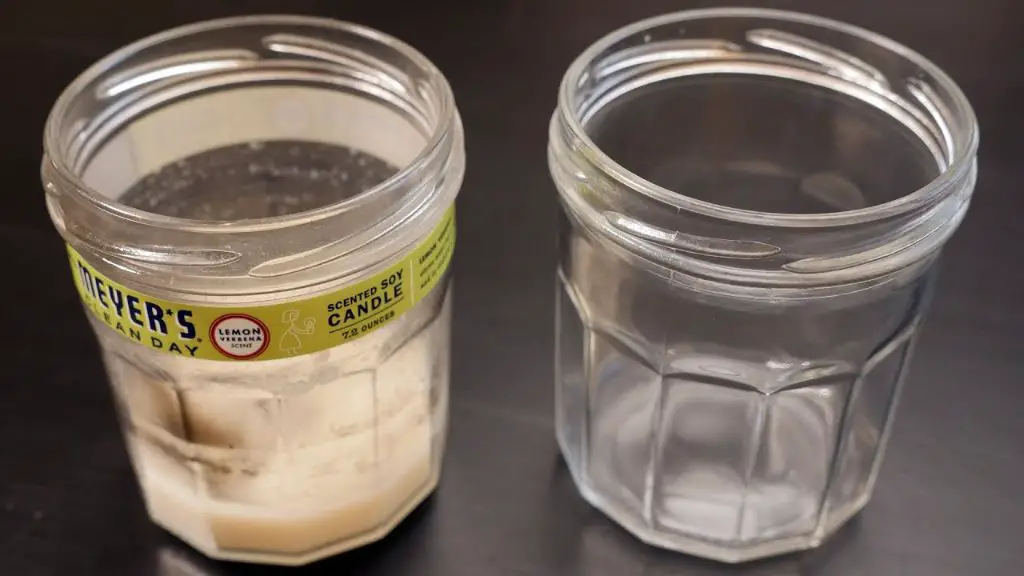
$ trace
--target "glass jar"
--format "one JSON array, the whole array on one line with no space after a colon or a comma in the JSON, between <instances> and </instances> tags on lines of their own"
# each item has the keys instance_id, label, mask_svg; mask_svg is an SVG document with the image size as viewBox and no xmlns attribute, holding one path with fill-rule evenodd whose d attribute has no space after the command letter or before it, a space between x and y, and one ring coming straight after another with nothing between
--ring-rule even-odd
<instances>
[{"instance_id":1,"label":"glass jar","mask_svg":"<svg viewBox=\"0 0 1024 576\"><path fill-rule=\"evenodd\" d=\"M433 491L439 479L447 418L451 300L448 268L454 245L454 201L464 174L463 132L449 85L436 67L406 43L358 25L306 17L252 16L200 23L165 32L123 48L92 66L60 95L46 126L43 176L51 218L67 242L74 280L99 341L131 457L150 516L157 523L212 558L300 565L381 538Z\"/></svg>"},{"instance_id":2,"label":"glass jar","mask_svg":"<svg viewBox=\"0 0 1024 576\"><path fill-rule=\"evenodd\" d=\"M672 14L633 24L596 42L571 65L562 82L550 132L549 163L562 205L556 341L556 429L561 451L584 498L647 543L730 563L816 546L865 506L873 489L906 369L933 283L936 259L966 212L976 177L977 126L966 97L943 72L915 52L870 32L813 16L757 9L713 9Z\"/></svg>"}]
</instances>

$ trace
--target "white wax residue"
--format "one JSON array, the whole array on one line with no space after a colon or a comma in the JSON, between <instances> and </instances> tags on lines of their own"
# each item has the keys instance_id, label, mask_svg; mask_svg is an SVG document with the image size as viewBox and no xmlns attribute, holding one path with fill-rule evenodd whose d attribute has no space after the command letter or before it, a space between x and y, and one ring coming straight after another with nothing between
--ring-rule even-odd
<instances>
[{"instance_id":1,"label":"white wax residue","mask_svg":"<svg viewBox=\"0 0 1024 576\"><path fill-rule=\"evenodd\" d=\"M297 564L366 543L384 535L436 487L445 416L448 373L449 299L441 288L404 315L367 336L327 351L288 359L259 362L217 362L178 357L141 347L97 323L104 345L107 367L126 422L128 445L150 515L160 525L212 557Z\"/></svg>"}]
</instances>

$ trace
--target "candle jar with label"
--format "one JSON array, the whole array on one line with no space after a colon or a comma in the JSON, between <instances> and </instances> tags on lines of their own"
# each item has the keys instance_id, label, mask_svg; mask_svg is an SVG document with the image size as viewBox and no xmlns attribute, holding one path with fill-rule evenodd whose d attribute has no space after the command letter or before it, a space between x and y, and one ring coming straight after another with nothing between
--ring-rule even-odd
<instances>
[{"instance_id":1,"label":"candle jar with label","mask_svg":"<svg viewBox=\"0 0 1024 576\"><path fill-rule=\"evenodd\" d=\"M454 201L465 171L462 128L448 83L434 65L407 44L362 26L316 18L251 16L199 23L165 32L123 48L89 68L61 94L46 125L43 179L51 218L66 241L72 276L100 345L131 458L149 514L155 522L212 558L292 565L306 563L383 537L436 488L440 474L447 418L451 300L449 267L455 242Z\"/></svg>"}]
</instances>

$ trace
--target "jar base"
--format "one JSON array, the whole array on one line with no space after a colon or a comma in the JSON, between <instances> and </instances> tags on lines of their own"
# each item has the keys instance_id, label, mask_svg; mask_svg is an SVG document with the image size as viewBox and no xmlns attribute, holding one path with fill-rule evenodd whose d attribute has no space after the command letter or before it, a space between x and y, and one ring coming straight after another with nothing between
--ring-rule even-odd
<instances>
[{"instance_id":1,"label":"jar base","mask_svg":"<svg viewBox=\"0 0 1024 576\"><path fill-rule=\"evenodd\" d=\"M147 508L150 520L159 527L212 560L291 567L307 565L381 540L388 535L435 492L440 480L440 472L436 470L430 474L426 484L382 523L373 529L300 554L287 554L246 550L219 546L212 540L198 540L194 534L189 534L176 528L173 522L165 521L163 512L147 497Z\"/></svg>"},{"instance_id":2,"label":"jar base","mask_svg":"<svg viewBox=\"0 0 1024 576\"><path fill-rule=\"evenodd\" d=\"M730 543L703 539L682 534L669 532L652 526L643 518L605 498L590 488L582 475L574 469L566 455L564 446L559 442L562 455L579 493L586 502L640 541L650 546L728 564L739 564L818 548L862 510L871 498L867 494L843 511L837 513L834 520L820 530L809 534L745 543Z\"/></svg>"}]
</instances>

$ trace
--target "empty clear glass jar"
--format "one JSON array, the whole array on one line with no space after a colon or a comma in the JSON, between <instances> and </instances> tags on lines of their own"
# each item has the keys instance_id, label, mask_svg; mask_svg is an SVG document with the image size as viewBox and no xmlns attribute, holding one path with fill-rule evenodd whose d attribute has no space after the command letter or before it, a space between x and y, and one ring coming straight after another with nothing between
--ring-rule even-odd
<instances>
[{"instance_id":1,"label":"empty clear glass jar","mask_svg":"<svg viewBox=\"0 0 1024 576\"><path fill-rule=\"evenodd\" d=\"M56 103L46 128L43 176L51 218L67 242L75 282L100 343L130 453L152 520L211 557L282 564L306 563L382 537L434 490L439 478L447 417L450 299L448 266L454 245L454 201L465 171L462 129L449 86L439 71L413 48L376 31L346 23L303 17L245 17L190 25L140 41L100 61L72 83Z\"/></svg>"},{"instance_id":2,"label":"empty clear glass jar","mask_svg":"<svg viewBox=\"0 0 1024 576\"><path fill-rule=\"evenodd\" d=\"M549 162L562 204L557 324L557 438L583 497L647 543L732 563L815 546L863 507L872 492L902 382L933 282L936 259L966 212L976 176L977 126L966 98L942 71L914 52L867 31L811 16L753 9L714 9L666 15L629 26L596 42L573 63L564 77L550 131Z\"/></svg>"}]
</instances>

